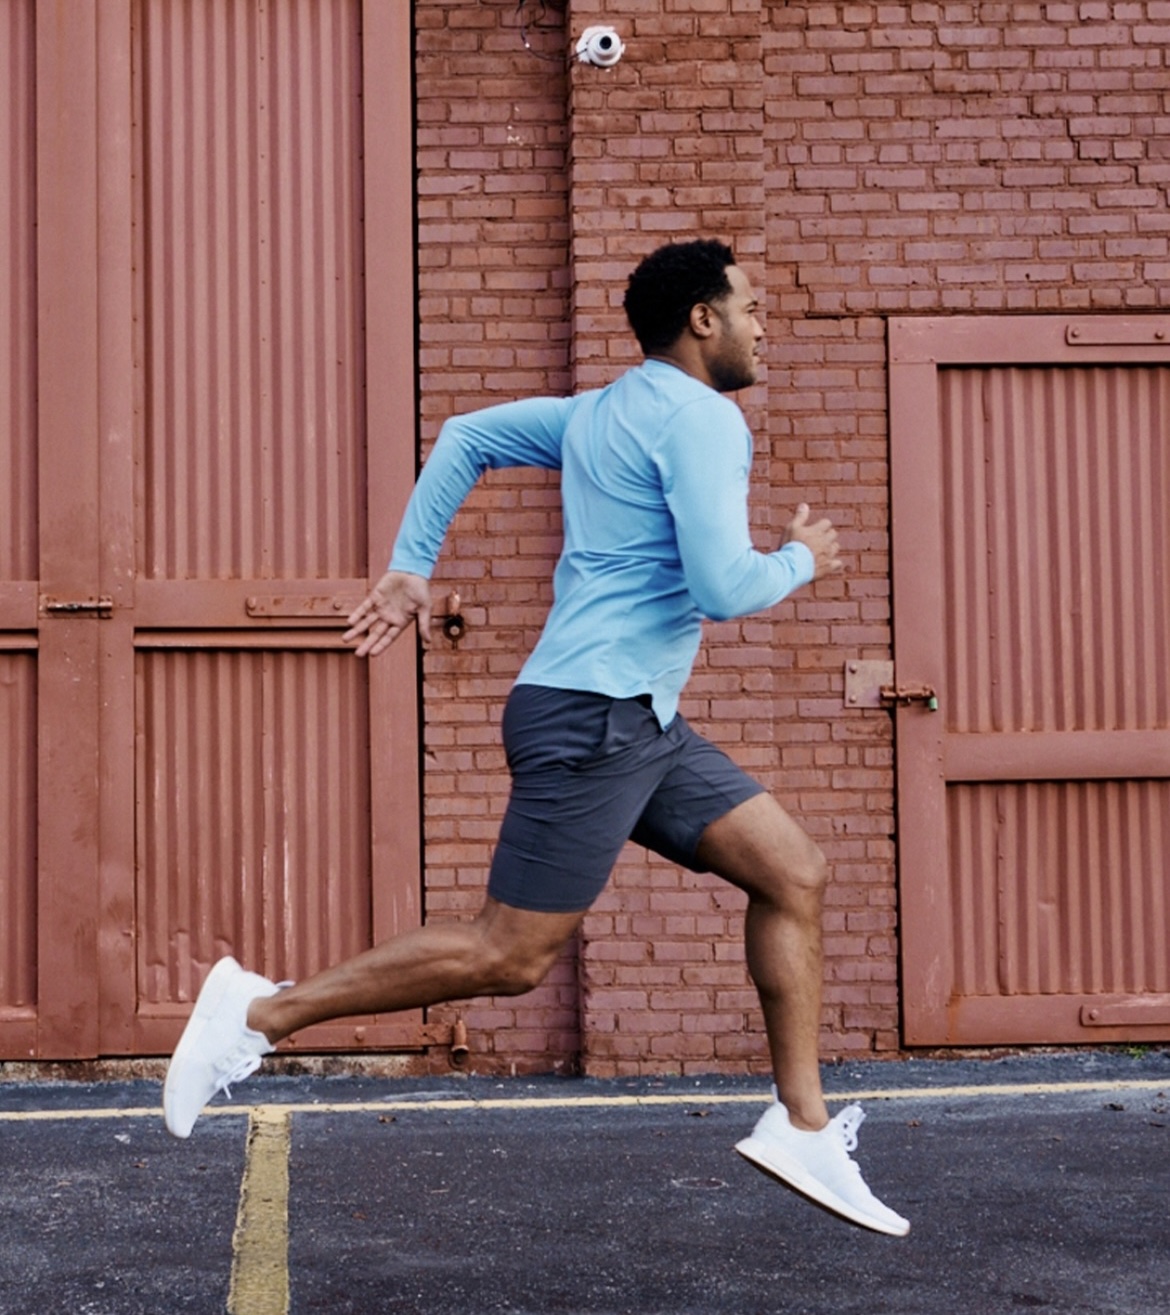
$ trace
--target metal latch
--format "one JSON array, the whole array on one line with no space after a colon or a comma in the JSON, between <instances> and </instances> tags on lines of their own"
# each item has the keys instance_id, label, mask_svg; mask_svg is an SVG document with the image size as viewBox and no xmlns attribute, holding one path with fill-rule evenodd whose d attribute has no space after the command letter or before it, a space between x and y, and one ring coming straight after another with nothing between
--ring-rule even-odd
<instances>
[{"instance_id":1,"label":"metal latch","mask_svg":"<svg viewBox=\"0 0 1170 1315\"><path fill-rule=\"evenodd\" d=\"M895 683L894 662L887 660L874 660L856 659L845 663L845 703L850 708L886 708L920 703L933 712L938 709L937 693L931 686L919 683Z\"/></svg>"},{"instance_id":2,"label":"metal latch","mask_svg":"<svg viewBox=\"0 0 1170 1315\"><path fill-rule=\"evenodd\" d=\"M883 705L904 706L921 703L930 711L937 711L939 706L938 696L932 686L920 683L892 684L882 685L879 690L879 696Z\"/></svg>"},{"instance_id":3,"label":"metal latch","mask_svg":"<svg viewBox=\"0 0 1170 1315\"><path fill-rule=\"evenodd\" d=\"M113 600L105 596L94 599L72 600L59 600L46 597L41 598L41 609L45 614L61 616L84 615L93 615L101 619L110 619L113 614Z\"/></svg>"}]
</instances>

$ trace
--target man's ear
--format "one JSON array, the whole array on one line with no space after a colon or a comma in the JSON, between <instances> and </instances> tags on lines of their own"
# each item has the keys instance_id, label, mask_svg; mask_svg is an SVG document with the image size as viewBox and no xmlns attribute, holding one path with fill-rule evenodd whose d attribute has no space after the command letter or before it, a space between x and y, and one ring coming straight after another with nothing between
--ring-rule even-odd
<instances>
[{"instance_id":1,"label":"man's ear","mask_svg":"<svg viewBox=\"0 0 1170 1315\"><path fill-rule=\"evenodd\" d=\"M694 336L701 339L709 338L714 333L716 316L714 310L708 303L698 302L691 308L689 320L689 327Z\"/></svg>"}]
</instances>

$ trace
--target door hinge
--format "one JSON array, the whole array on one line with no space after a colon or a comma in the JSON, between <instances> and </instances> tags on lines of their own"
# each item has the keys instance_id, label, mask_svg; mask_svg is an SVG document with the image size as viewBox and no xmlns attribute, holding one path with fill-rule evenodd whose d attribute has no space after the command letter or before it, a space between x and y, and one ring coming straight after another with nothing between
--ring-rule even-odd
<instances>
[{"instance_id":1,"label":"door hinge","mask_svg":"<svg viewBox=\"0 0 1170 1315\"><path fill-rule=\"evenodd\" d=\"M1146 1026L1166 1027L1170 1022L1170 995L1162 994L1124 996L1103 996L1082 1006L1080 1010L1080 1022L1083 1027Z\"/></svg>"},{"instance_id":2,"label":"door hinge","mask_svg":"<svg viewBox=\"0 0 1170 1315\"><path fill-rule=\"evenodd\" d=\"M112 598L102 597L94 599L72 600L60 600L43 596L41 600L41 610L45 615L60 616L93 615L100 619L112 618L114 605Z\"/></svg>"},{"instance_id":3,"label":"door hinge","mask_svg":"<svg viewBox=\"0 0 1170 1315\"><path fill-rule=\"evenodd\" d=\"M294 619L327 621L339 626L345 624L348 616L358 605L361 600L359 595L313 595L289 593L278 595L251 595L245 599L245 611L249 617L259 619Z\"/></svg>"},{"instance_id":4,"label":"door hinge","mask_svg":"<svg viewBox=\"0 0 1170 1315\"><path fill-rule=\"evenodd\" d=\"M1126 317L1098 316L1081 320L1066 327L1065 341L1073 347L1105 346L1149 346L1170 348L1170 330L1165 317Z\"/></svg>"}]
</instances>

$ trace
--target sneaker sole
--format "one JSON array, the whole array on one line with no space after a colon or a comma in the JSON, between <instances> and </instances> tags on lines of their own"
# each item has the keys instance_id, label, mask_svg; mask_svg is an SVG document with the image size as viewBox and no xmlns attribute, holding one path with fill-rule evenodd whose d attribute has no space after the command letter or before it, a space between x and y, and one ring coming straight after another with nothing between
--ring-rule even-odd
<instances>
[{"instance_id":1,"label":"sneaker sole","mask_svg":"<svg viewBox=\"0 0 1170 1315\"><path fill-rule=\"evenodd\" d=\"M749 1137L737 1143L734 1149L754 1166L780 1183L826 1211L855 1225L890 1236L905 1236L909 1231L909 1224L904 1221L897 1223L887 1222L855 1208L814 1178L794 1159L778 1155L755 1138Z\"/></svg>"},{"instance_id":2,"label":"sneaker sole","mask_svg":"<svg viewBox=\"0 0 1170 1315\"><path fill-rule=\"evenodd\" d=\"M193 1012L181 1036L168 1067L163 1094L164 1118L169 1133L182 1140L190 1136L191 1128L184 1131L173 1126L173 1111L171 1107L174 1096L175 1073L181 1069L194 1045L196 1039L207 1023L218 1011L231 980L239 970L230 960L222 960L213 967L200 990Z\"/></svg>"}]
</instances>

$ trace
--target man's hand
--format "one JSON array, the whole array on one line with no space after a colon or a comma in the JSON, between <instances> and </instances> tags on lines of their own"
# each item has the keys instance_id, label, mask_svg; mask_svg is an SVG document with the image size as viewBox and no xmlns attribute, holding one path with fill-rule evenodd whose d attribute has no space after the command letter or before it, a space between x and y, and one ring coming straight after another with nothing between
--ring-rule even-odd
<instances>
[{"instance_id":1,"label":"man's hand","mask_svg":"<svg viewBox=\"0 0 1170 1315\"><path fill-rule=\"evenodd\" d=\"M345 642L361 641L355 652L357 657L377 656L390 646L409 625L412 618L417 618L420 637L425 647L430 644L431 594L428 581L423 576L402 572L389 571L381 578L366 598L348 617L349 628L342 637Z\"/></svg>"},{"instance_id":2,"label":"man's hand","mask_svg":"<svg viewBox=\"0 0 1170 1315\"><path fill-rule=\"evenodd\" d=\"M810 525L810 510L807 504L802 503L798 507L795 515L786 528L785 543L794 541L802 543L812 552L815 560L815 580L825 575L842 571L844 566L839 554L838 534L828 517Z\"/></svg>"}]
</instances>

